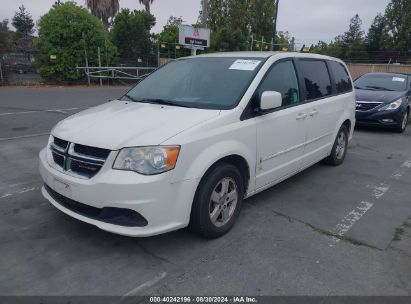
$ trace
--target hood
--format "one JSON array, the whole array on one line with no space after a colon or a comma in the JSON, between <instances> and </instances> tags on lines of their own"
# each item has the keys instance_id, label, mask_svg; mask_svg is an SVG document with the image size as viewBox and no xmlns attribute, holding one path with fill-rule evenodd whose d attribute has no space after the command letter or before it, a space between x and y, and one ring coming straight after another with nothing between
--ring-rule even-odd
<instances>
[{"instance_id":1,"label":"hood","mask_svg":"<svg viewBox=\"0 0 411 304\"><path fill-rule=\"evenodd\" d=\"M117 150L125 147L158 145L170 138L194 126L219 115L220 110L210 110L190 108L143 103L136 103L116 100L78 113L65 119L56 125L52 132L53 136L79 144L113 150Z\"/></svg>"},{"instance_id":2,"label":"hood","mask_svg":"<svg viewBox=\"0 0 411 304\"><path fill-rule=\"evenodd\" d=\"M405 93L404 92L392 91L382 91L364 90L356 89L356 100L359 101L373 101L386 103L390 103L403 97Z\"/></svg>"}]
</instances>

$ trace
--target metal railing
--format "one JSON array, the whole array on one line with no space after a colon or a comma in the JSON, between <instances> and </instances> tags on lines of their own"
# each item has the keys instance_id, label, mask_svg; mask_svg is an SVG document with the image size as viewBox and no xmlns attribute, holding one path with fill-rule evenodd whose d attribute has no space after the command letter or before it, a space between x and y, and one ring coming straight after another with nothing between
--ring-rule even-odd
<instances>
[{"instance_id":1,"label":"metal railing","mask_svg":"<svg viewBox=\"0 0 411 304\"><path fill-rule=\"evenodd\" d=\"M146 75L151 73L157 69L157 67L93 67L85 66L87 67L82 67L76 66L77 71L82 72L86 75L88 79L88 83L90 84L92 78L99 79L101 85L103 79L120 80L135 80L137 81L142 79Z\"/></svg>"}]
</instances>

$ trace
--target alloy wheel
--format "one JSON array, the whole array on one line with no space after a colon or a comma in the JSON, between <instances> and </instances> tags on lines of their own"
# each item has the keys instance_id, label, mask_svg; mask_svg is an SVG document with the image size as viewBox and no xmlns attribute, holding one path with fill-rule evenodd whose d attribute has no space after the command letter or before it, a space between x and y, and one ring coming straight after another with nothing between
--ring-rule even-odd
<instances>
[{"instance_id":1,"label":"alloy wheel","mask_svg":"<svg viewBox=\"0 0 411 304\"><path fill-rule=\"evenodd\" d=\"M402 130L405 130L408 122L408 113L405 113L403 118L402 125Z\"/></svg>"},{"instance_id":2,"label":"alloy wheel","mask_svg":"<svg viewBox=\"0 0 411 304\"><path fill-rule=\"evenodd\" d=\"M214 225L217 227L221 227L227 224L230 220L235 212L238 200L239 192L235 180L229 177L225 177L218 182L213 191L210 199L209 206L209 216L212 223Z\"/></svg>"},{"instance_id":3,"label":"alloy wheel","mask_svg":"<svg viewBox=\"0 0 411 304\"><path fill-rule=\"evenodd\" d=\"M337 138L337 142L336 153L335 151L337 159L342 159L345 153L346 147L346 136L344 132L340 132Z\"/></svg>"}]
</instances>

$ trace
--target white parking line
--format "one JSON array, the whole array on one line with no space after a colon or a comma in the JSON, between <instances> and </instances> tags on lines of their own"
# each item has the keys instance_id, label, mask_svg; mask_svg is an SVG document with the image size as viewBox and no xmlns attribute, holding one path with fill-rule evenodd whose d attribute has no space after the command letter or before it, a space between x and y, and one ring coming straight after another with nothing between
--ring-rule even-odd
<instances>
[{"instance_id":1,"label":"white parking line","mask_svg":"<svg viewBox=\"0 0 411 304\"><path fill-rule=\"evenodd\" d=\"M31 187L29 188L23 188L16 191L3 194L0 195L0 199L8 198L12 196L18 195L29 192L34 191L39 189L39 187Z\"/></svg>"},{"instance_id":2,"label":"white parking line","mask_svg":"<svg viewBox=\"0 0 411 304\"><path fill-rule=\"evenodd\" d=\"M342 220L334 229L333 234L338 235L336 236L342 237L349 231L358 220L360 220L365 213L372 208L373 205L374 204L366 201L362 201L358 206L345 216ZM341 239L334 237L334 241L338 243Z\"/></svg>"},{"instance_id":3,"label":"white parking line","mask_svg":"<svg viewBox=\"0 0 411 304\"><path fill-rule=\"evenodd\" d=\"M332 247L342 239L338 238L345 236L348 231L350 231L354 224L364 216L366 212L372 208L374 204L367 201L362 201L356 208L347 214L335 228L330 232L339 237L332 237L334 243L329 245ZM389 190L393 179L397 180L405 174L407 170L411 169L411 160L407 160L388 178L392 181L385 181L376 186L372 188L372 193L373 197L377 200L381 199Z\"/></svg>"},{"instance_id":4,"label":"white parking line","mask_svg":"<svg viewBox=\"0 0 411 304\"><path fill-rule=\"evenodd\" d=\"M164 279L167 275L167 273L166 272L162 272L157 276L150 280L140 285L123 295L123 297L134 296L136 295L143 290L151 287L159 282Z\"/></svg>"},{"instance_id":5,"label":"white parking line","mask_svg":"<svg viewBox=\"0 0 411 304\"><path fill-rule=\"evenodd\" d=\"M0 113L0 117L1 116L20 115L29 114L39 113L48 112L55 112L64 114L68 114L67 111L69 111L80 110L90 108L88 107L78 107L76 108L58 109L40 110L25 111L19 112Z\"/></svg>"},{"instance_id":6,"label":"white parking line","mask_svg":"<svg viewBox=\"0 0 411 304\"><path fill-rule=\"evenodd\" d=\"M410 169L411 169L411 160L408 160L404 162L399 169L395 172L394 173L391 177L395 179L399 179L400 178Z\"/></svg>"},{"instance_id":7,"label":"white parking line","mask_svg":"<svg viewBox=\"0 0 411 304\"><path fill-rule=\"evenodd\" d=\"M381 183L380 185L373 188L373 192L374 196L376 199L380 199L385 193L387 193L390 188L390 186L384 183Z\"/></svg>"}]
</instances>

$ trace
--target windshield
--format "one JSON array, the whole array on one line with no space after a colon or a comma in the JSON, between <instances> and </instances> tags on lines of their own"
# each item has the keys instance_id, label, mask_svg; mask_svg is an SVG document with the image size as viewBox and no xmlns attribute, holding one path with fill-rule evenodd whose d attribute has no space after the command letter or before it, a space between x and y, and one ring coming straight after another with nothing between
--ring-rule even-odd
<instances>
[{"instance_id":1,"label":"windshield","mask_svg":"<svg viewBox=\"0 0 411 304\"><path fill-rule=\"evenodd\" d=\"M402 75L383 75L369 74L361 77L354 82L356 89L372 90L393 91L406 91L407 87L407 77Z\"/></svg>"},{"instance_id":2,"label":"windshield","mask_svg":"<svg viewBox=\"0 0 411 304\"><path fill-rule=\"evenodd\" d=\"M137 102L147 102L188 107L211 109L232 109L237 105L256 74L262 65L263 59L259 58L237 58L215 57L209 57L205 58L192 58L174 61L167 64L150 75L138 84L122 98Z\"/></svg>"}]
</instances>

